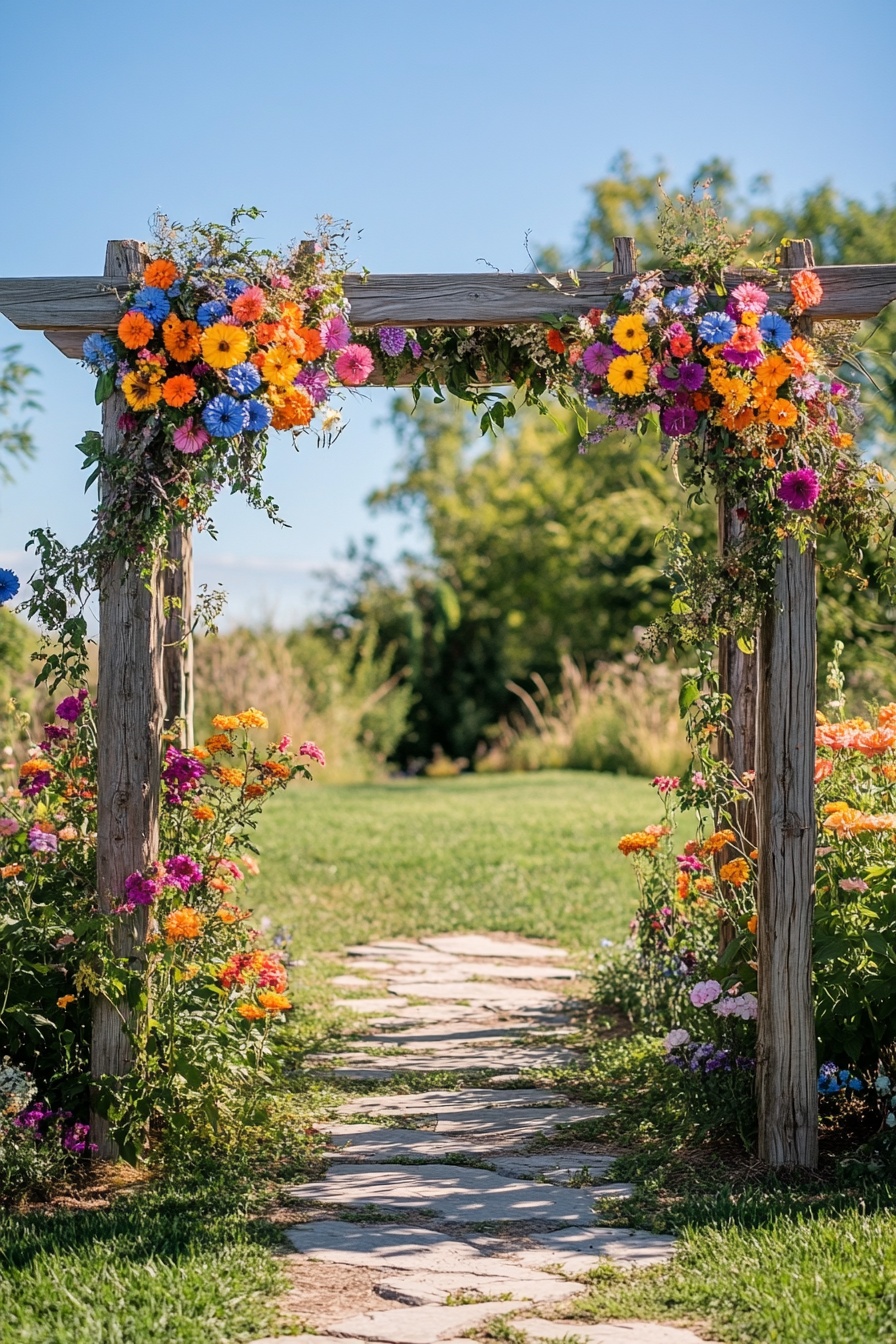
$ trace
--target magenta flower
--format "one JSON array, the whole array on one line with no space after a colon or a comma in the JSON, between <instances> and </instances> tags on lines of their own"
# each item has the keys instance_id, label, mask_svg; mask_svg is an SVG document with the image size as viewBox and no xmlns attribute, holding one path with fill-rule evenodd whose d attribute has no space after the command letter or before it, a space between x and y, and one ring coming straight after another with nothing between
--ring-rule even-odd
<instances>
[{"instance_id":1,"label":"magenta flower","mask_svg":"<svg viewBox=\"0 0 896 1344\"><path fill-rule=\"evenodd\" d=\"M308 757L315 760L322 766L326 765L325 755L322 749L313 742L309 740L302 743L299 748L299 755Z\"/></svg>"},{"instance_id":2,"label":"magenta flower","mask_svg":"<svg viewBox=\"0 0 896 1344\"><path fill-rule=\"evenodd\" d=\"M661 426L664 433L671 438L682 437L692 432L697 423L698 416L693 407L685 405L675 405L664 409L661 415Z\"/></svg>"},{"instance_id":3,"label":"magenta flower","mask_svg":"<svg viewBox=\"0 0 896 1344\"><path fill-rule=\"evenodd\" d=\"M314 403L318 405L326 401L329 393L329 377L326 371L322 369L315 370L306 367L298 374L294 380L295 385L304 387L310 394Z\"/></svg>"},{"instance_id":4,"label":"magenta flower","mask_svg":"<svg viewBox=\"0 0 896 1344\"><path fill-rule=\"evenodd\" d=\"M186 855L177 855L164 862L166 884L178 887L183 892L187 892L191 887L200 883L203 879L203 871L200 865L193 859Z\"/></svg>"},{"instance_id":5,"label":"magenta flower","mask_svg":"<svg viewBox=\"0 0 896 1344\"><path fill-rule=\"evenodd\" d=\"M174 445L180 452L191 455L200 452L209 443L210 439L208 432L201 424L195 423L193 417L188 417L182 426L175 429L173 437Z\"/></svg>"},{"instance_id":6,"label":"magenta flower","mask_svg":"<svg viewBox=\"0 0 896 1344\"><path fill-rule=\"evenodd\" d=\"M692 775L692 783L694 787L701 790L705 790L708 786L708 783L705 777L701 771L694 771Z\"/></svg>"},{"instance_id":7,"label":"magenta flower","mask_svg":"<svg viewBox=\"0 0 896 1344\"><path fill-rule=\"evenodd\" d=\"M734 316L739 317L745 312L760 314L764 313L768 303L768 294L759 286L751 282L744 282L733 290L729 300L729 305L735 308Z\"/></svg>"},{"instance_id":8,"label":"magenta flower","mask_svg":"<svg viewBox=\"0 0 896 1344\"><path fill-rule=\"evenodd\" d=\"M151 905L160 892L161 888L157 880L145 876L138 871L129 875L125 881L125 901L123 905L116 908L115 913L130 912L138 905L146 906Z\"/></svg>"},{"instance_id":9,"label":"magenta flower","mask_svg":"<svg viewBox=\"0 0 896 1344\"><path fill-rule=\"evenodd\" d=\"M723 356L727 362L742 367L752 369L762 363L765 357L761 349L739 350L732 345L726 345L723 349Z\"/></svg>"},{"instance_id":10,"label":"magenta flower","mask_svg":"<svg viewBox=\"0 0 896 1344\"><path fill-rule=\"evenodd\" d=\"M698 390L703 384L705 380L705 370L702 365L692 362L683 362L678 367L679 380L681 387L690 392Z\"/></svg>"},{"instance_id":11,"label":"magenta flower","mask_svg":"<svg viewBox=\"0 0 896 1344\"><path fill-rule=\"evenodd\" d=\"M320 332L326 349L339 351L343 350L348 346L351 339L351 331L349 325L343 316L340 314L326 319L321 323Z\"/></svg>"},{"instance_id":12,"label":"magenta flower","mask_svg":"<svg viewBox=\"0 0 896 1344\"><path fill-rule=\"evenodd\" d=\"M87 696L87 691L82 691L76 696L65 697L56 707L55 712L56 716L67 722L73 723L79 718L84 709Z\"/></svg>"},{"instance_id":13,"label":"magenta flower","mask_svg":"<svg viewBox=\"0 0 896 1344\"><path fill-rule=\"evenodd\" d=\"M680 871L683 872L698 873L704 871L705 864L693 855L680 855L676 857L676 862Z\"/></svg>"},{"instance_id":14,"label":"magenta flower","mask_svg":"<svg viewBox=\"0 0 896 1344\"><path fill-rule=\"evenodd\" d=\"M817 474L810 468L802 468L784 473L777 491L778 498L793 511L808 511L815 505L820 493L820 484Z\"/></svg>"},{"instance_id":15,"label":"magenta flower","mask_svg":"<svg viewBox=\"0 0 896 1344\"><path fill-rule=\"evenodd\" d=\"M96 1152L96 1145L89 1142L90 1129L88 1124L81 1122L75 1122L64 1134L62 1140L62 1146L69 1152L80 1155L87 1151Z\"/></svg>"},{"instance_id":16,"label":"magenta flower","mask_svg":"<svg viewBox=\"0 0 896 1344\"><path fill-rule=\"evenodd\" d=\"M284 735L278 742L276 747L277 751L284 753L289 749L292 740L290 735Z\"/></svg>"},{"instance_id":17,"label":"magenta flower","mask_svg":"<svg viewBox=\"0 0 896 1344\"><path fill-rule=\"evenodd\" d=\"M199 785L199 780L207 773L204 765L193 756L184 754L177 748L172 746L167 749L165 760L165 766L160 775L167 788L167 801L175 805L181 804L186 794L195 790Z\"/></svg>"},{"instance_id":18,"label":"magenta flower","mask_svg":"<svg viewBox=\"0 0 896 1344\"><path fill-rule=\"evenodd\" d=\"M357 386L363 384L373 371L374 365L373 357L368 347L358 344L348 344L337 357L334 364L334 368L336 375L345 386Z\"/></svg>"},{"instance_id":19,"label":"magenta flower","mask_svg":"<svg viewBox=\"0 0 896 1344\"><path fill-rule=\"evenodd\" d=\"M657 776L652 779L652 785L662 796L678 788L680 781L680 777Z\"/></svg>"},{"instance_id":20,"label":"magenta flower","mask_svg":"<svg viewBox=\"0 0 896 1344\"><path fill-rule=\"evenodd\" d=\"M582 357L582 363L587 372L596 377L605 375L613 358L612 348L602 342L595 342L584 350Z\"/></svg>"},{"instance_id":21,"label":"magenta flower","mask_svg":"<svg viewBox=\"0 0 896 1344\"><path fill-rule=\"evenodd\" d=\"M659 368L657 375L657 380L659 384L664 390L671 391L676 391L681 387L680 374L680 370L678 366L671 364L665 364Z\"/></svg>"},{"instance_id":22,"label":"magenta flower","mask_svg":"<svg viewBox=\"0 0 896 1344\"><path fill-rule=\"evenodd\" d=\"M290 289L291 285L291 281L288 275L282 273L278 273L271 276L270 281L271 287L286 290Z\"/></svg>"}]
</instances>

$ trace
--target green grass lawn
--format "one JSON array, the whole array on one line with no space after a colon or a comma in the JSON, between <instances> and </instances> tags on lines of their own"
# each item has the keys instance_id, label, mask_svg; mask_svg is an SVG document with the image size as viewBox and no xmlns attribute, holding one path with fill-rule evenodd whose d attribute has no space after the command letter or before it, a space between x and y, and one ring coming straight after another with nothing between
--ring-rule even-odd
<instances>
[{"instance_id":1,"label":"green grass lawn","mask_svg":"<svg viewBox=\"0 0 896 1344\"><path fill-rule=\"evenodd\" d=\"M659 817L658 802L646 779L557 771L523 775L466 775L451 779L295 788L273 800L257 833L263 871L250 892L255 910L293 931L300 950L328 950L375 937L408 936L452 930L503 930L560 942L571 949L592 950L603 936L616 940L624 935L634 906L635 888L631 867L615 849L620 834Z\"/></svg>"}]
</instances>

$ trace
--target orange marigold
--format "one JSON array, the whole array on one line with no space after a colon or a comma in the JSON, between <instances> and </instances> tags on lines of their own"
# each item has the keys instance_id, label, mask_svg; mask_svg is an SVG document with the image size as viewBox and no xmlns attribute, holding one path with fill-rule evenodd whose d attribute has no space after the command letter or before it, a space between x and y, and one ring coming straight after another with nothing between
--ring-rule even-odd
<instances>
[{"instance_id":1,"label":"orange marigold","mask_svg":"<svg viewBox=\"0 0 896 1344\"><path fill-rule=\"evenodd\" d=\"M64 1009L70 1004L76 1001L77 996L73 994L67 994L57 998L57 1006Z\"/></svg>"},{"instance_id":2,"label":"orange marigold","mask_svg":"<svg viewBox=\"0 0 896 1344\"><path fill-rule=\"evenodd\" d=\"M163 925L166 941L170 944L185 940L191 940L199 937L204 929L205 917L193 907L185 906L171 912L166 918Z\"/></svg>"},{"instance_id":3,"label":"orange marigold","mask_svg":"<svg viewBox=\"0 0 896 1344\"><path fill-rule=\"evenodd\" d=\"M815 359L815 350L809 341L800 336L794 336L782 347L782 353L791 363L798 374L803 374L808 371Z\"/></svg>"},{"instance_id":4,"label":"orange marigold","mask_svg":"<svg viewBox=\"0 0 896 1344\"><path fill-rule=\"evenodd\" d=\"M250 799L256 799L264 796L267 792L265 785L260 783L248 783L245 788L245 796Z\"/></svg>"},{"instance_id":5,"label":"orange marigold","mask_svg":"<svg viewBox=\"0 0 896 1344\"><path fill-rule=\"evenodd\" d=\"M880 727L896 727L896 703L892 703L880 707L878 714L878 723Z\"/></svg>"},{"instance_id":6,"label":"orange marigold","mask_svg":"<svg viewBox=\"0 0 896 1344\"><path fill-rule=\"evenodd\" d=\"M194 819L201 822L205 822L214 820L216 815L213 809L206 805L198 805L192 809L192 815Z\"/></svg>"},{"instance_id":7,"label":"orange marigold","mask_svg":"<svg viewBox=\"0 0 896 1344\"><path fill-rule=\"evenodd\" d=\"M788 428L795 424L799 414L793 403L785 399L779 398L773 401L766 414L769 422L780 428Z\"/></svg>"},{"instance_id":8,"label":"orange marigold","mask_svg":"<svg viewBox=\"0 0 896 1344\"><path fill-rule=\"evenodd\" d=\"M179 274L175 263L169 259L163 258L150 262L145 268L143 280L143 285L168 290L177 279Z\"/></svg>"},{"instance_id":9,"label":"orange marigold","mask_svg":"<svg viewBox=\"0 0 896 1344\"><path fill-rule=\"evenodd\" d=\"M302 339L304 343L304 359L309 362L320 358L324 351L324 342L318 330L307 326L301 326L297 333Z\"/></svg>"},{"instance_id":10,"label":"orange marigold","mask_svg":"<svg viewBox=\"0 0 896 1344\"><path fill-rule=\"evenodd\" d=\"M200 328L194 320L183 321L174 314L169 314L162 326L163 343L167 352L175 361L183 363L198 357L200 353Z\"/></svg>"},{"instance_id":11,"label":"orange marigold","mask_svg":"<svg viewBox=\"0 0 896 1344\"><path fill-rule=\"evenodd\" d=\"M715 832L706 839L701 847L701 852L706 856L717 854L728 845L734 843L736 838L734 831L730 829L724 829Z\"/></svg>"},{"instance_id":12,"label":"orange marigold","mask_svg":"<svg viewBox=\"0 0 896 1344\"><path fill-rule=\"evenodd\" d=\"M722 880L736 887L744 886L750 875L749 865L744 858L737 858L723 865L718 873Z\"/></svg>"},{"instance_id":13,"label":"orange marigold","mask_svg":"<svg viewBox=\"0 0 896 1344\"><path fill-rule=\"evenodd\" d=\"M255 708L250 706L247 710L240 713L236 716L241 726L245 728L266 728L268 725L268 719L262 712Z\"/></svg>"},{"instance_id":14,"label":"orange marigold","mask_svg":"<svg viewBox=\"0 0 896 1344\"><path fill-rule=\"evenodd\" d=\"M291 773L289 766L281 762L274 760L269 760L261 763L261 769L268 775L281 779L289 779Z\"/></svg>"},{"instance_id":15,"label":"orange marigold","mask_svg":"<svg viewBox=\"0 0 896 1344\"><path fill-rule=\"evenodd\" d=\"M216 715L212 720L212 726L223 731L236 731L240 726L238 717L235 715Z\"/></svg>"},{"instance_id":16,"label":"orange marigold","mask_svg":"<svg viewBox=\"0 0 896 1344\"><path fill-rule=\"evenodd\" d=\"M817 275L813 270L803 269L791 278L790 286L794 301L793 308L798 315L811 307L815 307L820 303L823 296L823 288Z\"/></svg>"},{"instance_id":17,"label":"orange marigold","mask_svg":"<svg viewBox=\"0 0 896 1344\"><path fill-rule=\"evenodd\" d=\"M754 913L749 919L746 926L748 931L755 936L758 928L758 916Z\"/></svg>"},{"instance_id":18,"label":"orange marigold","mask_svg":"<svg viewBox=\"0 0 896 1344\"><path fill-rule=\"evenodd\" d=\"M162 397L169 406L176 408L186 405L195 396L197 385L194 379L188 375L182 374L168 378L162 388Z\"/></svg>"},{"instance_id":19,"label":"orange marigold","mask_svg":"<svg viewBox=\"0 0 896 1344\"><path fill-rule=\"evenodd\" d=\"M758 383L772 388L776 388L788 380L794 373L793 365L779 354L772 354L761 363L755 371L755 378Z\"/></svg>"},{"instance_id":20,"label":"orange marigold","mask_svg":"<svg viewBox=\"0 0 896 1344\"><path fill-rule=\"evenodd\" d=\"M238 1006L237 1011L243 1018L249 1021L254 1021L263 1019L267 1016L265 1010L252 1003L245 1003Z\"/></svg>"},{"instance_id":21,"label":"orange marigold","mask_svg":"<svg viewBox=\"0 0 896 1344\"><path fill-rule=\"evenodd\" d=\"M289 388L280 393L271 392L270 397L273 412L271 424L274 429L281 430L299 427L308 424L313 416L314 404L312 397L303 386Z\"/></svg>"},{"instance_id":22,"label":"orange marigold","mask_svg":"<svg viewBox=\"0 0 896 1344\"><path fill-rule=\"evenodd\" d=\"M39 773L46 772L52 772L52 765L48 760L39 757L34 757L22 763L19 772L20 778L27 778Z\"/></svg>"},{"instance_id":23,"label":"orange marigold","mask_svg":"<svg viewBox=\"0 0 896 1344\"><path fill-rule=\"evenodd\" d=\"M205 745L209 753L215 754L222 752L230 752L233 748L233 744L229 735L222 733L212 735L206 739Z\"/></svg>"},{"instance_id":24,"label":"orange marigold","mask_svg":"<svg viewBox=\"0 0 896 1344\"><path fill-rule=\"evenodd\" d=\"M657 848L659 841L658 837L645 831L626 834L620 840L617 847L624 855L644 851L651 851Z\"/></svg>"},{"instance_id":25,"label":"orange marigold","mask_svg":"<svg viewBox=\"0 0 896 1344\"><path fill-rule=\"evenodd\" d=\"M694 884L697 890L702 894L706 894L713 891L715 884L714 879L709 876L701 876L696 879Z\"/></svg>"},{"instance_id":26,"label":"orange marigold","mask_svg":"<svg viewBox=\"0 0 896 1344\"><path fill-rule=\"evenodd\" d=\"M143 313L136 311L129 311L123 315L118 325L118 336L127 349L138 350L145 346L152 338L154 329L152 323Z\"/></svg>"},{"instance_id":27,"label":"orange marigold","mask_svg":"<svg viewBox=\"0 0 896 1344\"><path fill-rule=\"evenodd\" d=\"M690 879L687 872L678 872L676 879L677 898L682 901L686 900L690 889Z\"/></svg>"},{"instance_id":28,"label":"orange marigold","mask_svg":"<svg viewBox=\"0 0 896 1344\"><path fill-rule=\"evenodd\" d=\"M258 994L258 1001L268 1013L277 1013L286 1011L292 1008L292 1004L288 997L284 994L278 993L271 991L266 991Z\"/></svg>"},{"instance_id":29,"label":"orange marigold","mask_svg":"<svg viewBox=\"0 0 896 1344\"><path fill-rule=\"evenodd\" d=\"M213 772L218 779L228 787L239 788L243 785L245 778L245 773L233 767L221 766L216 766Z\"/></svg>"},{"instance_id":30,"label":"orange marigold","mask_svg":"<svg viewBox=\"0 0 896 1344\"><path fill-rule=\"evenodd\" d=\"M23 871L23 865L15 863L0 867L0 877L5 879L17 876Z\"/></svg>"}]
</instances>

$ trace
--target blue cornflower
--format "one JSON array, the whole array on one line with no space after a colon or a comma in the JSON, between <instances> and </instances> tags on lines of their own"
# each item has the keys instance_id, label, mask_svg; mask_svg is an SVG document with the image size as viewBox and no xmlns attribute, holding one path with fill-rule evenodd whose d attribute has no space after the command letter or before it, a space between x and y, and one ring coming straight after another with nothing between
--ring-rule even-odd
<instances>
[{"instance_id":1,"label":"blue cornflower","mask_svg":"<svg viewBox=\"0 0 896 1344\"><path fill-rule=\"evenodd\" d=\"M247 282L238 278L230 278L225 281L225 292L227 299L231 302L241 294L248 287Z\"/></svg>"},{"instance_id":2,"label":"blue cornflower","mask_svg":"<svg viewBox=\"0 0 896 1344\"><path fill-rule=\"evenodd\" d=\"M851 1077L848 1084L850 1089L858 1092L862 1090L864 1085L861 1079L855 1077Z\"/></svg>"},{"instance_id":3,"label":"blue cornflower","mask_svg":"<svg viewBox=\"0 0 896 1344\"><path fill-rule=\"evenodd\" d=\"M18 577L13 571L4 568L0 568L0 603L4 603L16 595L19 590L20 584Z\"/></svg>"},{"instance_id":4,"label":"blue cornflower","mask_svg":"<svg viewBox=\"0 0 896 1344\"><path fill-rule=\"evenodd\" d=\"M170 314L170 304L165 291L158 287L146 286L139 290L132 301L131 308L142 313L156 326L160 323Z\"/></svg>"},{"instance_id":5,"label":"blue cornflower","mask_svg":"<svg viewBox=\"0 0 896 1344\"><path fill-rule=\"evenodd\" d=\"M792 337L792 327L783 317L774 312L767 312L759 320L759 330L764 341L779 348L783 347Z\"/></svg>"},{"instance_id":6,"label":"blue cornflower","mask_svg":"<svg viewBox=\"0 0 896 1344\"><path fill-rule=\"evenodd\" d=\"M848 1069L841 1069L838 1074L838 1078L841 1083L847 1083L850 1077L850 1073Z\"/></svg>"},{"instance_id":7,"label":"blue cornflower","mask_svg":"<svg viewBox=\"0 0 896 1344\"><path fill-rule=\"evenodd\" d=\"M730 340L737 328L736 322L724 313L711 311L703 315L698 327L698 333L702 340L711 345L723 344Z\"/></svg>"},{"instance_id":8,"label":"blue cornflower","mask_svg":"<svg viewBox=\"0 0 896 1344\"><path fill-rule=\"evenodd\" d=\"M222 393L213 398L206 406L202 414L203 423L210 434L217 438L228 439L240 434L248 425L249 416L245 404L226 394Z\"/></svg>"},{"instance_id":9,"label":"blue cornflower","mask_svg":"<svg viewBox=\"0 0 896 1344\"><path fill-rule=\"evenodd\" d=\"M201 327L210 327L228 313L227 304L219 300L212 300L200 305L196 314L196 319Z\"/></svg>"},{"instance_id":10,"label":"blue cornflower","mask_svg":"<svg viewBox=\"0 0 896 1344\"><path fill-rule=\"evenodd\" d=\"M663 301L668 311L681 315L692 316L696 310L698 299L696 291L693 286L676 287L668 292Z\"/></svg>"},{"instance_id":11,"label":"blue cornflower","mask_svg":"<svg viewBox=\"0 0 896 1344\"><path fill-rule=\"evenodd\" d=\"M108 371L114 367L116 362L116 355L112 343L102 333L93 333L85 339L82 347L84 360L92 370L99 373Z\"/></svg>"},{"instance_id":12,"label":"blue cornflower","mask_svg":"<svg viewBox=\"0 0 896 1344\"><path fill-rule=\"evenodd\" d=\"M237 365L229 369L226 375L231 388L239 395L247 395L257 389L261 381L261 376L258 369L253 364L246 362Z\"/></svg>"},{"instance_id":13,"label":"blue cornflower","mask_svg":"<svg viewBox=\"0 0 896 1344\"><path fill-rule=\"evenodd\" d=\"M181 278L178 278L170 285L167 291L168 298L174 298L179 296L182 290L183 283Z\"/></svg>"},{"instance_id":14,"label":"blue cornflower","mask_svg":"<svg viewBox=\"0 0 896 1344\"><path fill-rule=\"evenodd\" d=\"M263 403L255 399L249 399L243 405L248 414L248 420L246 428L251 432L260 432L266 429L270 423L272 417L270 409Z\"/></svg>"}]
</instances>

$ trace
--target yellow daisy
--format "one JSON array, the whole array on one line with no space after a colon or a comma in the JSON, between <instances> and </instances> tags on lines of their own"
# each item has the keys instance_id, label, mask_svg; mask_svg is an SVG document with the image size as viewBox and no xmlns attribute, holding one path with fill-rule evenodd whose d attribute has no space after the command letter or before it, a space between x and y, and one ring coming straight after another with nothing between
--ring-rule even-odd
<instances>
[{"instance_id":1,"label":"yellow daisy","mask_svg":"<svg viewBox=\"0 0 896 1344\"><path fill-rule=\"evenodd\" d=\"M648 378L648 366L637 353L623 356L619 356L610 363L607 375L609 386L618 395L629 396L638 395L645 390Z\"/></svg>"},{"instance_id":2,"label":"yellow daisy","mask_svg":"<svg viewBox=\"0 0 896 1344\"><path fill-rule=\"evenodd\" d=\"M636 351L648 344L648 335L642 317L637 314L618 317L613 329L613 340L623 349L627 351Z\"/></svg>"},{"instance_id":3,"label":"yellow daisy","mask_svg":"<svg viewBox=\"0 0 896 1344\"><path fill-rule=\"evenodd\" d=\"M204 331L201 337L201 347L203 360L213 368L228 369L244 361L249 347L249 338L247 333L241 328L224 323L215 323Z\"/></svg>"},{"instance_id":4,"label":"yellow daisy","mask_svg":"<svg viewBox=\"0 0 896 1344\"><path fill-rule=\"evenodd\" d=\"M266 353L261 372L264 379L273 386L286 387L290 386L299 371L300 365L289 350L283 345L278 344L271 347Z\"/></svg>"},{"instance_id":5,"label":"yellow daisy","mask_svg":"<svg viewBox=\"0 0 896 1344\"><path fill-rule=\"evenodd\" d=\"M162 394L159 378L150 372L133 372L126 375L122 383L122 391L129 407L134 410L141 411L149 410L161 400Z\"/></svg>"}]
</instances>

